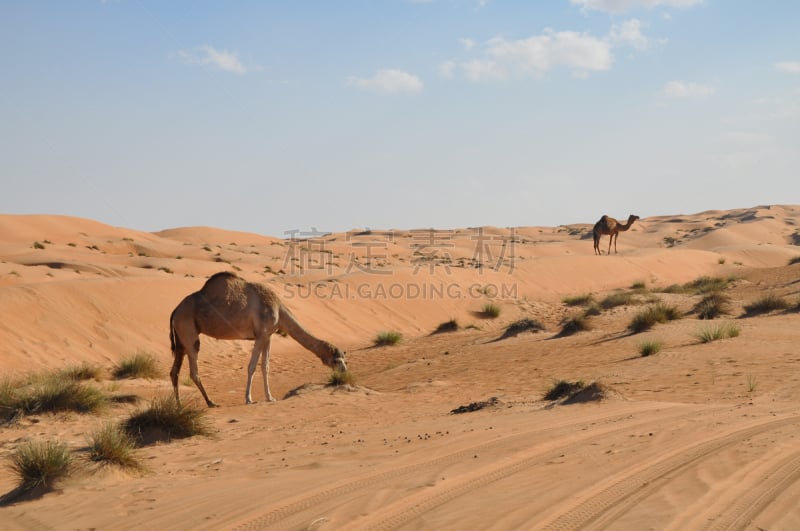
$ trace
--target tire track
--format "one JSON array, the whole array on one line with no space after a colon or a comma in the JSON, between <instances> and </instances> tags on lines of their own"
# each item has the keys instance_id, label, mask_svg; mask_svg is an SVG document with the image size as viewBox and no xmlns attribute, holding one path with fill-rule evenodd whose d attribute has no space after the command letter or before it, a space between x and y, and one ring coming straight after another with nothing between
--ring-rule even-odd
<instances>
[{"instance_id":1,"label":"tire track","mask_svg":"<svg viewBox=\"0 0 800 531\"><path fill-rule=\"evenodd\" d=\"M271 527L293 516L314 508L319 510L335 503L336 498L373 487L394 479L410 475L436 467L441 467L472 459L476 452L501 451L507 447L512 447L534 434L543 435L569 429L571 434L578 426L614 423L625 420L639 414L661 409L668 409L656 419L646 419L618 428L608 429L599 434L593 431L580 441L608 435L613 432L629 430L638 426L678 419L715 411L722 408L700 410L673 405L655 404L648 404L643 407L599 419L590 418L566 422L560 425L547 428L529 430L467 448L443 456L402 467L370 475L319 490L314 493L272 509L258 517L249 520L233 528L238 531L255 531Z\"/></svg>"},{"instance_id":2,"label":"tire track","mask_svg":"<svg viewBox=\"0 0 800 531\"><path fill-rule=\"evenodd\" d=\"M355 522L355 529L391 529L396 528L446 503L487 485L512 476L532 467L555 458L576 448L581 447L595 439L599 439L626 432L632 429L650 424L662 425L667 422L686 416L710 414L713 410L705 410L669 418L660 417L635 424L629 424L619 428L596 432L564 446L559 446L555 449L538 450L534 448L513 457L514 462L500 467L493 467L489 471L435 493L428 491L416 494L394 503L397 507L393 510L391 506L382 509L379 521L370 521L369 518Z\"/></svg>"},{"instance_id":3,"label":"tire track","mask_svg":"<svg viewBox=\"0 0 800 531\"><path fill-rule=\"evenodd\" d=\"M708 441L703 442L682 450L640 471L618 480L598 493L563 512L551 521L544 524L541 528L555 530L601 528L644 498L648 497L661 486L657 481L669 474L687 467L694 463L727 446L735 445L753 436L791 424L800 422L800 415L766 421Z\"/></svg>"},{"instance_id":4,"label":"tire track","mask_svg":"<svg viewBox=\"0 0 800 531\"><path fill-rule=\"evenodd\" d=\"M758 488L751 488L739 497L734 505L725 509L719 518L715 519L704 528L717 531L736 529L745 529L747 525L768 507L779 493L783 492L791 485L800 481L800 452L797 452L781 460L763 475L758 484Z\"/></svg>"}]
</instances>

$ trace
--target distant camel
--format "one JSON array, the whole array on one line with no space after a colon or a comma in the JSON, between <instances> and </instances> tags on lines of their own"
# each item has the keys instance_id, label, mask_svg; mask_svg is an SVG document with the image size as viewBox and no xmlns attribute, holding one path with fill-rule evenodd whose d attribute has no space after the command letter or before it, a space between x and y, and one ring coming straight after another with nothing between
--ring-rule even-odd
<instances>
[{"instance_id":1,"label":"distant camel","mask_svg":"<svg viewBox=\"0 0 800 531\"><path fill-rule=\"evenodd\" d=\"M254 340L254 346L249 364L245 399L247 404L252 404L251 387L254 374L260 356L266 400L274 401L269 389L268 374L271 335L277 331L283 331L316 355L328 366L342 371L347 370L344 353L334 346L313 336L300 325L273 290L263 285L249 282L230 272L222 272L211 276L200 290L187 296L172 312L170 320L170 338L174 361L170 374L176 400L179 404L178 377L184 356L188 354L191 378L201 392L209 407L217 406L209 398L201 382L198 372L199 333L218 339L237 339Z\"/></svg>"},{"instance_id":2,"label":"distant camel","mask_svg":"<svg viewBox=\"0 0 800 531\"><path fill-rule=\"evenodd\" d=\"M604 214L601 219L595 224L593 229L594 247L595 254L600 255L602 254L599 248L600 238L603 235L610 235L608 254L610 254L612 240L614 244L615 255L617 252L616 242L620 231L627 231L635 221L641 219L635 215L630 215L626 224L620 224L617 220Z\"/></svg>"}]
</instances>

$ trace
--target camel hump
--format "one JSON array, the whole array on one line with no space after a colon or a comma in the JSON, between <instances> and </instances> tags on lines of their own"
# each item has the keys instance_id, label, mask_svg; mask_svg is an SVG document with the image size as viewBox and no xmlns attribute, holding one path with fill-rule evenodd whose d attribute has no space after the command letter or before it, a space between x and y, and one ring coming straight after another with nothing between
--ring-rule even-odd
<instances>
[{"instance_id":1,"label":"camel hump","mask_svg":"<svg viewBox=\"0 0 800 531\"><path fill-rule=\"evenodd\" d=\"M609 216L605 214L599 219L602 221L607 221L609 217Z\"/></svg>"}]
</instances>

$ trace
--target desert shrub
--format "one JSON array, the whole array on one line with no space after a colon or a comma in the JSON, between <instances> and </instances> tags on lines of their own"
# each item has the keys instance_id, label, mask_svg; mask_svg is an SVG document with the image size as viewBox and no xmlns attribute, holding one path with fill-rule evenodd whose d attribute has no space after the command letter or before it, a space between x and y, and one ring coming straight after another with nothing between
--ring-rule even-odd
<instances>
[{"instance_id":1,"label":"desert shrub","mask_svg":"<svg viewBox=\"0 0 800 531\"><path fill-rule=\"evenodd\" d=\"M563 303L569 306L578 306L590 304L594 301L594 296L590 293L586 293L588 294L584 294L573 296L569 296L562 299Z\"/></svg>"},{"instance_id":2,"label":"desert shrub","mask_svg":"<svg viewBox=\"0 0 800 531\"><path fill-rule=\"evenodd\" d=\"M170 440L174 438L185 438L197 435L210 435L210 430L205 414L205 409L201 409L185 404L178 404L172 395L156 397L146 409L142 409L133 414L124 422L122 429L140 444L146 444L152 440Z\"/></svg>"},{"instance_id":3,"label":"desert shrub","mask_svg":"<svg viewBox=\"0 0 800 531\"><path fill-rule=\"evenodd\" d=\"M600 302L600 306L604 309L610 309L615 307L627 305L633 303L634 299L633 294L629 292L616 292L607 296Z\"/></svg>"},{"instance_id":4,"label":"desert shrub","mask_svg":"<svg viewBox=\"0 0 800 531\"><path fill-rule=\"evenodd\" d=\"M508 326L501 337L501 339L512 337L524 332L531 332L535 333L545 330L544 326L538 321L526 318L516 321Z\"/></svg>"},{"instance_id":5,"label":"desert shrub","mask_svg":"<svg viewBox=\"0 0 800 531\"><path fill-rule=\"evenodd\" d=\"M551 387L545 394L543 398L549 401L557 400L564 397L570 397L584 389L586 385L583 381L571 382L563 380L556 380Z\"/></svg>"},{"instance_id":6,"label":"desert shrub","mask_svg":"<svg viewBox=\"0 0 800 531\"><path fill-rule=\"evenodd\" d=\"M92 434L89 446L90 459L94 461L112 463L127 468L140 468L140 463L134 454L134 450L136 445L134 439L125 431L112 423L107 423Z\"/></svg>"},{"instance_id":7,"label":"desert shrub","mask_svg":"<svg viewBox=\"0 0 800 531\"><path fill-rule=\"evenodd\" d=\"M343 371L338 370L334 370L331 374L328 381L327 385L332 387L344 385L353 385L355 381L355 378L349 370Z\"/></svg>"},{"instance_id":8,"label":"desert shrub","mask_svg":"<svg viewBox=\"0 0 800 531\"><path fill-rule=\"evenodd\" d=\"M584 316L588 317L600 315L602 313L602 309L599 304L592 302L585 309L583 313Z\"/></svg>"},{"instance_id":9,"label":"desert shrub","mask_svg":"<svg viewBox=\"0 0 800 531\"><path fill-rule=\"evenodd\" d=\"M58 376L66 379L78 381L85 380L94 380L98 381L102 379L103 373L103 369L98 366L91 365L87 363L85 363L78 365L70 366L60 370L57 372Z\"/></svg>"},{"instance_id":10,"label":"desert shrub","mask_svg":"<svg viewBox=\"0 0 800 531\"><path fill-rule=\"evenodd\" d=\"M681 294L686 292L687 290L685 287L678 284L672 284L668 286L663 288L656 290L661 293L674 294Z\"/></svg>"},{"instance_id":11,"label":"desert shrub","mask_svg":"<svg viewBox=\"0 0 800 531\"><path fill-rule=\"evenodd\" d=\"M656 354L661 350L663 346L663 342L654 340L649 341L645 341L639 345L639 352L642 357L645 357Z\"/></svg>"},{"instance_id":12,"label":"desert shrub","mask_svg":"<svg viewBox=\"0 0 800 531\"><path fill-rule=\"evenodd\" d=\"M150 378L154 379L160 376L156 360L151 354L140 352L137 353L119 362L113 369L113 376L117 379Z\"/></svg>"},{"instance_id":13,"label":"desert shrub","mask_svg":"<svg viewBox=\"0 0 800 531\"><path fill-rule=\"evenodd\" d=\"M392 331L382 331L375 337L373 341L375 346L389 346L398 344L402 339L402 335L400 332Z\"/></svg>"},{"instance_id":14,"label":"desert shrub","mask_svg":"<svg viewBox=\"0 0 800 531\"><path fill-rule=\"evenodd\" d=\"M585 331L591 329L588 319L585 314L581 314L568 318L562 325L562 327L557 337L563 337L571 335L581 331Z\"/></svg>"},{"instance_id":15,"label":"desert shrub","mask_svg":"<svg viewBox=\"0 0 800 531\"><path fill-rule=\"evenodd\" d=\"M34 241L33 244L33 248L38 250L45 249L45 245L38 241Z\"/></svg>"},{"instance_id":16,"label":"desert shrub","mask_svg":"<svg viewBox=\"0 0 800 531\"><path fill-rule=\"evenodd\" d=\"M727 323L715 326L710 326L700 329L696 335L697 339L702 343L707 343L718 340L729 338L738 337L740 330L738 326L734 324Z\"/></svg>"},{"instance_id":17,"label":"desert shrub","mask_svg":"<svg viewBox=\"0 0 800 531\"><path fill-rule=\"evenodd\" d=\"M456 319L450 319L450 320L442 323L438 326L434 332L434 334L457 331L460 327Z\"/></svg>"},{"instance_id":18,"label":"desert shrub","mask_svg":"<svg viewBox=\"0 0 800 531\"><path fill-rule=\"evenodd\" d=\"M799 263L800 263L800 256L795 256L788 261L788 265L793 265Z\"/></svg>"},{"instance_id":19,"label":"desert shrub","mask_svg":"<svg viewBox=\"0 0 800 531\"><path fill-rule=\"evenodd\" d=\"M629 325L629 329L634 333L638 333L652 328L656 323L662 323L680 318L680 313L675 306L668 306L662 303L657 303L636 314Z\"/></svg>"},{"instance_id":20,"label":"desert shrub","mask_svg":"<svg viewBox=\"0 0 800 531\"><path fill-rule=\"evenodd\" d=\"M722 277L702 276L685 284L684 287L687 291L699 294L720 291L726 289L733 280L731 277L726 278Z\"/></svg>"},{"instance_id":21,"label":"desert shrub","mask_svg":"<svg viewBox=\"0 0 800 531\"><path fill-rule=\"evenodd\" d=\"M40 377L28 385L21 385L15 389L12 407L16 409L17 414L28 414L52 412L72 411L82 413L97 412L108 404L108 398L101 390L93 386L77 381L57 377L57 373Z\"/></svg>"},{"instance_id":22,"label":"desert shrub","mask_svg":"<svg viewBox=\"0 0 800 531\"><path fill-rule=\"evenodd\" d=\"M19 480L21 489L27 491L38 487L51 488L57 480L69 474L72 462L72 456L65 443L50 440L40 441L33 440L21 444L11 456L10 470Z\"/></svg>"},{"instance_id":23,"label":"desert shrub","mask_svg":"<svg viewBox=\"0 0 800 531\"><path fill-rule=\"evenodd\" d=\"M762 314L777 310L786 310L790 308L789 302L783 298L771 293L763 296L754 302L744 306L745 314L748 317Z\"/></svg>"},{"instance_id":24,"label":"desert shrub","mask_svg":"<svg viewBox=\"0 0 800 531\"><path fill-rule=\"evenodd\" d=\"M724 314L728 314L730 310L729 305L730 301L730 297L720 292L711 292L707 294L695 305L694 310L697 314L699 319L714 319Z\"/></svg>"},{"instance_id":25,"label":"desert shrub","mask_svg":"<svg viewBox=\"0 0 800 531\"><path fill-rule=\"evenodd\" d=\"M646 291L646 283L643 281L637 281L632 284L630 288L631 290L640 291Z\"/></svg>"},{"instance_id":26,"label":"desert shrub","mask_svg":"<svg viewBox=\"0 0 800 531\"><path fill-rule=\"evenodd\" d=\"M497 304L489 302L484 305L481 312L485 317L491 318L495 318L499 316L501 312L501 308Z\"/></svg>"}]
</instances>

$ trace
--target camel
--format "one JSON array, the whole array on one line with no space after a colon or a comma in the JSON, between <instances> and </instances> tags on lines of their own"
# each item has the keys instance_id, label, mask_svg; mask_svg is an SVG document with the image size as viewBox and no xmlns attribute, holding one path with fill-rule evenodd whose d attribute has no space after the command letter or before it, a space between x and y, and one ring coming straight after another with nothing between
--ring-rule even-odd
<instances>
[{"instance_id":1,"label":"camel","mask_svg":"<svg viewBox=\"0 0 800 531\"><path fill-rule=\"evenodd\" d=\"M200 290L185 297L170 315L170 339L174 362L170 373L176 401L180 404L178 385L178 378L184 356L188 355L191 379L197 386L209 407L216 407L215 403L210 400L203 386L198 373L199 333L218 339L239 339L254 340L254 346L249 364L245 397L247 405L252 403L251 390L254 373L260 356L265 393L268 402L275 401L269 390L268 374L271 335L277 331L285 332L304 347L319 357L325 365L340 371L347 370L344 353L330 343L316 338L303 328L274 291L264 285L248 282L229 271L212 275Z\"/></svg>"},{"instance_id":2,"label":"camel","mask_svg":"<svg viewBox=\"0 0 800 531\"><path fill-rule=\"evenodd\" d=\"M638 215L629 215L627 223L621 225L619 221L604 214L601 219L595 224L593 229L594 247L595 254L600 255L602 254L599 248L600 238L603 235L610 235L608 254L610 254L612 240L614 244L615 255L617 252L616 242L620 231L627 231L635 221L640 219Z\"/></svg>"}]
</instances>

